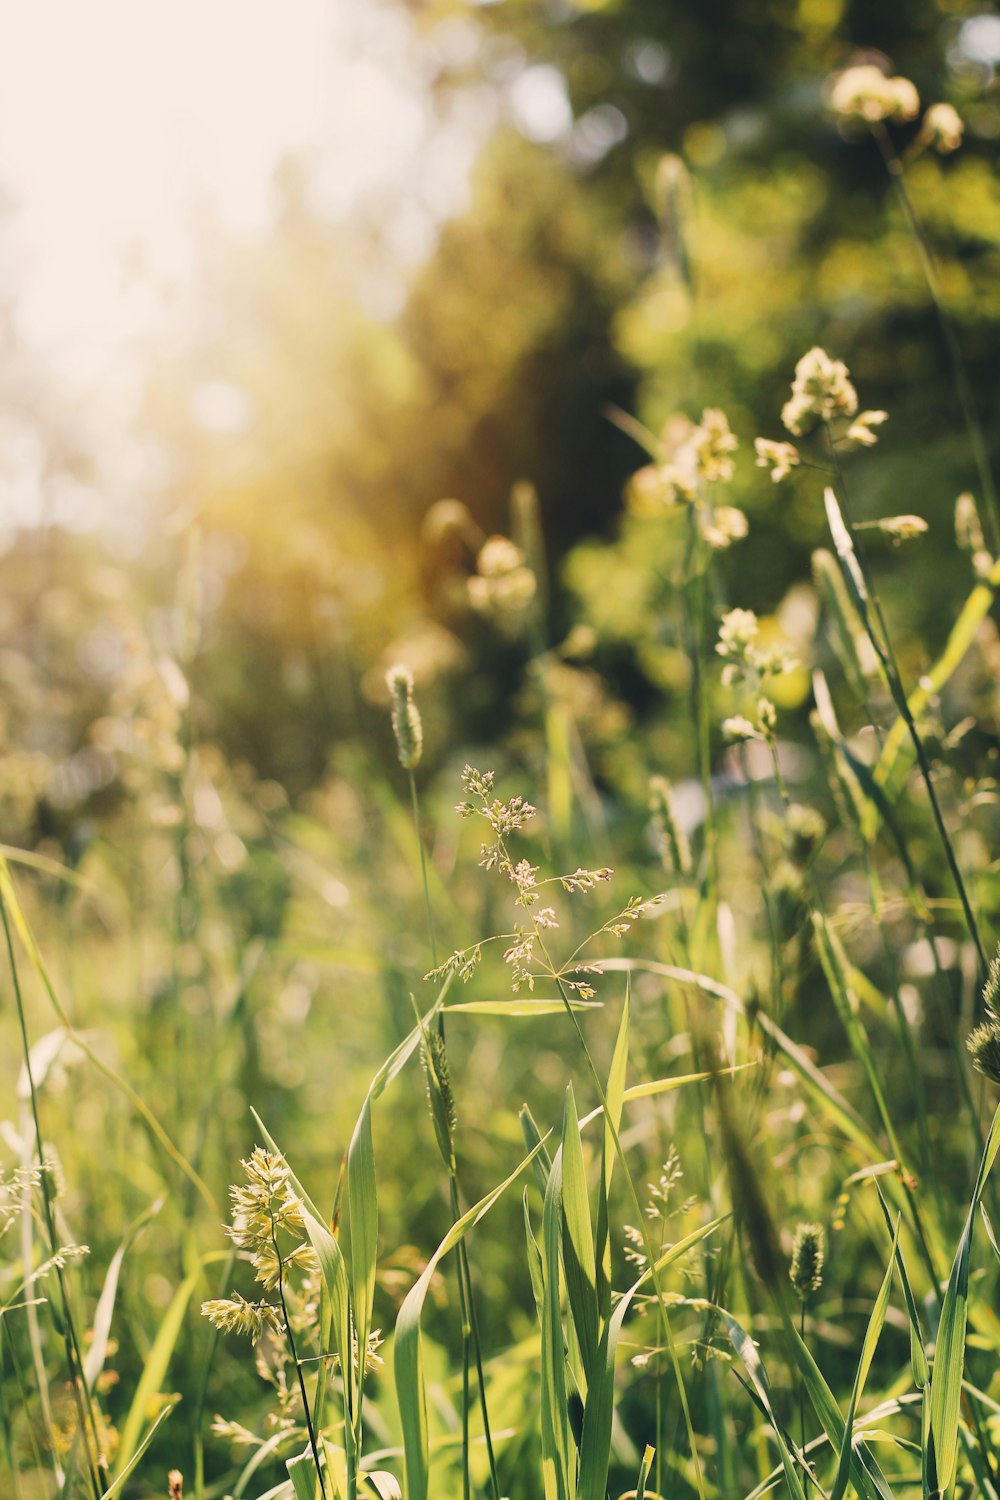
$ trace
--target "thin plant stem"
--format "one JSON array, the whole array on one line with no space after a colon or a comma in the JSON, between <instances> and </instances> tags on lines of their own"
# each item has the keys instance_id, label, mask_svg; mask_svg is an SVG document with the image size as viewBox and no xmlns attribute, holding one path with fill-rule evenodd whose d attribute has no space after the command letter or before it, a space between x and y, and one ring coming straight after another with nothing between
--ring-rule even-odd
<instances>
[{"instance_id":1,"label":"thin plant stem","mask_svg":"<svg viewBox=\"0 0 1000 1500\"><path fill-rule=\"evenodd\" d=\"M851 515L850 503L842 468L828 423L826 431L834 462L843 516L871 601L879 629L874 630L866 610L861 619L881 665L897 709L903 719L912 742L949 869L960 900L966 925L975 946L984 982L988 971L988 961L966 886L943 815L926 750L911 712L877 591L864 555L859 547Z\"/></svg>"},{"instance_id":2,"label":"thin plant stem","mask_svg":"<svg viewBox=\"0 0 1000 1500\"><path fill-rule=\"evenodd\" d=\"M643 1242L643 1247L655 1291L660 1320L675 1377L695 1473L697 1491L701 1500L706 1500L701 1461L696 1442L688 1398L659 1276L654 1248L651 1242L644 1214L616 1124L612 1118L606 1094L583 1031L560 973L553 964L540 929L534 925L539 947L559 992L565 1010L575 1031L602 1108L604 1121L611 1136L616 1155L620 1163Z\"/></svg>"},{"instance_id":3,"label":"thin plant stem","mask_svg":"<svg viewBox=\"0 0 1000 1500\"><path fill-rule=\"evenodd\" d=\"M57 1258L58 1247L50 1177L45 1161L37 1093L32 1066L23 997L5 899L0 886L0 911L13 986L29 1094L42 1193L44 1216L63 1315L63 1342L81 1433L84 1437L89 1478L96 1496L100 1496L110 1483L110 1476L101 1458L97 1423L83 1374L83 1363L74 1319L65 1280ZM91 1453L88 1427L94 1446Z\"/></svg>"},{"instance_id":4,"label":"thin plant stem","mask_svg":"<svg viewBox=\"0 0 1000 1500\"><path fill-rule=\"evenodd\" d=\"M415 832L418 846L428 938L432 962L432 967L437 967L437 953L433 917L430 896L426 854L421 830L418 793L414 774L411 768L408 773Z\"/></svg>"},{"instance_id":5,"label":"thin plant stem","mask_svg":"<svg viewBox=\"0 0 1000 1500\"><path fill-rule=\"evenodd\" d=\"M893 146L883 121L875 121L871 128L882 159L904 212L939 322L967 432L971 451L988 512L993 552L1000 546L1000 513L987 450L971 386L954 323L946 307L931 247L906 183L903 163Z\"/></svg>"},{"instance_id":6,"label":"thin plant stem","mask_svg":"<svg viewBox=\"0 0 1000 1500\"><path fill-rule=\"evenodd\" d=\"M316 1470L321 1492L325 1500L326 1489L316 1436L301 1363L298 1356L294 1335L288 1311L284 1288L284 1269L283 1260L278 1246L273 1218L270 1220L272 1245L277 1259L278 1273L277 1289L290 1350L295 1368L307 1429L309 1442ZM350 1351L345 1351L345 1358L350 1358Z\"/></svg>"},{"instance_id":7,"label":"thin plant stem","mask_svg":"<svg viewBox=\"0 0 1000 1500\"><path fill-rule=\"evenodd\" d=\"M462 1326L463 1454L463 1497L468 1500L471 1492L469 1419L470 1415L471 1363L475 1362L484 1429L494 1500L500 1500L500 1487L489 1419L479 1322L475 1306L467 1246L464 1239L458 1245L457 1278ZM408 773L415 832L419 853L428 938L433 968L437 966L437 950L424 842L421 833L419 799L414 772L411 768ZM461 1215L457 1166L453 1158L448 1165L450 1203L453 1223L457 1223ZM445 1042L444 1016L439 1012L437 1019L438 1034Z\"/></svg>"}]
</instances>

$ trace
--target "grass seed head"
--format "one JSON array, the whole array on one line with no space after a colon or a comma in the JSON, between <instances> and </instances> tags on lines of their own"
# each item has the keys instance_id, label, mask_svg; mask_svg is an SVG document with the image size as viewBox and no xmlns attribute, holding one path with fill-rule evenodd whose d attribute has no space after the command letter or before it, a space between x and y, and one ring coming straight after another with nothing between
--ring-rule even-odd
<instances>
[{"instance_id":1,"label":"grass seed head","mask_svg":"<svg viewBox=\"0 0 1000 1500\"><path fill-rule=\"evenodd\" d=\"M1000 1022L991 1019L974 1028L967 1038L967 1045L976 1070L995 1083L1000 1084Z\"/></svg>"},{"instance_id":2,"label":"grass seed head","mask_svg":"<svg viewBox=\"0 0 1000 1500\"><path fill-rule=\"evenodd\" d=\"M404 769L412 771L420 764L423 750L423 733L421 717L413 699L413 677L409 668L401 664L396 664L386 673L386 683L390 693L392 724L400 764Z\"/></svg>"},{"instance_id":3,"label":"grass seed head","mask_svg":"<svg viewBox=\"0 0 1000 1500\"><path fill-rule=\"evenodd\" d=\"M803 1303L820 1289L822 1282L826 1243L825 1232L822 1226L817 1223L802 1222L797 1226L794 1237L789 1275L793 1287Z\"/></svg>"}]
</instances>

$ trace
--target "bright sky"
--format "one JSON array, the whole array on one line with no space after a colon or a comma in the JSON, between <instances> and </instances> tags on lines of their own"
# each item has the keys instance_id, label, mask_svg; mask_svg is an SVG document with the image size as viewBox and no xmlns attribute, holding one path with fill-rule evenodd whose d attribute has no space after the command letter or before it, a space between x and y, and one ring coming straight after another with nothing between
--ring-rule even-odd
<instances>
[{"instance_id":1,"label":"bright sky","mask_svg":"<svg viewBox=\"0 0 1000 1500\"><path fill-rule=\"evenodd\" d=\"M273 203L273 170L287 153L308 155L321 211L335 218L355 211L375 194L413 183L418 152L423 209L398 216L411 256L428 247L434 222L461 191L477 131L451 129L449 141L435 138L414 68L404 7L365 0L58 0L0 0L0 302L12 298L17 326L57 383L86 394L123 383L129 345L156 325L195 264L190 220L199 206L234 235L266 230ZM448 45L468 45L457 33Z\"/></svg>"},{"instance_id":2,"label":"bright sky","mask_svg":"<svg viewBox=\"0 0 1000 1500\"><path fill-rule=\"evenodd\" d=\"M146 311L134 301L139 268L160 276L183 275L190 265L189 211L200 198L235 232L259 230L268 220L271 173L284 152L312 149L324 157L345 205L373 178L383 177L408 137L420 130L420 103L393 78L406 38L398 16L344 0L105 0L0 0L0 185L12 205L20 316L33 339L47 343L116 338ZM385 72L371 62L377 51L385 55Z\"/></svg>"}]
</instances>

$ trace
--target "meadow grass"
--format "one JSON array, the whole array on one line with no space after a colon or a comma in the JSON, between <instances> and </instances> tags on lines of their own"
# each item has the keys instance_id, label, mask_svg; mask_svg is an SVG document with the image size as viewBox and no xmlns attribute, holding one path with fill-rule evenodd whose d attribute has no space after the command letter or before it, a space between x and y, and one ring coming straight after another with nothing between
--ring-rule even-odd
<instances>
[{"instance_id":1,"label":"meadow grass","mask_svg":"<svg viewBox=\"0 0 1000 1500\"><path fill-rule=\"evenodd\" d=\"M553 641L536 498L518 491L511 537L483 538L467 583L473 608L525 649L526 718L509 742L429 762L419 682L406 662L389 669L384 707L398 765L354 753L312 803L291 809L276 789L235 774L199 738L191 692L200 646L190 587L179 591L176 661L144 678L145 699L124 709L133 759L131 793L77 870L13 847L0 856L0 909L20 1071L0 1193L0 1231L8 1247L0 1306L0 1457L14 1497L152 1495L298 1500L449 1496L561 1500L678 1497L999 1495L994 1161L1000 1146L1000 964L990 956L996 785L968 753L994 643L990 614L1000 577L985 444L929 249L886 126L912 112L907 80L841 77L833 103L871 126L896 183L940 313L989 524L960 496L955 543L969 553L969 592L935 659L894 631L899 548L925 546L923 517L867 515L864 479L887 414L863 409L847 365L818 346L802 354L781 419L785 437L756 439L760 483L804 488L830 532L813 559L810 619L797 640L741 605L733 567L748 519L726 500L740 448L721 410L672 419L659 436L626 419L649 460L629 485L630 523L646 528L664 638L684 663L685 763L660 765L652 738L633 747L643 780L612 794L594 779L571 696L594 688L563 641ZM947 144L939 118L923 145Z\"/></svg>"}]
</instances>

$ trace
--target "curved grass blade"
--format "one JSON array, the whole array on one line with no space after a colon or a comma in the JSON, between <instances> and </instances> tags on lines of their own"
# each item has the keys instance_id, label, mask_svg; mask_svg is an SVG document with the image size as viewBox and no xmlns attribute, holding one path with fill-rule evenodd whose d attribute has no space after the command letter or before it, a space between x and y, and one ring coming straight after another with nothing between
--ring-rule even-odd
<instances>
[{"instance_id":1,"label":"curved grass blade","mask_svg":"<svg viewBox=\"0 0 1000 1500\"><path fill-rule=\"evenodd\" d=\"M543 1267L543 1292L541 1326L540 1419L543 1479L546 1500L574 1500L575 1452L568 1419L565 1352L560 1290L560 1244L562 1237L562 1198L563 1152L561 1147L553 1159L543 1207L542 1251Z\"/></svg>"},{"instance_id":2,"label":"curved grass blade","mask_svg":"<svg viewBox=\"0 0 1000 1500\"><path fill-rule=\"evenodd\" d=\"M651 1279L653 1272L648 1268L622 1296L603 1331L598 1364L589 1387L585 1406L580 1451L579 1482L579 1500L604 1500L607 1490L614 1406L615 1360L622 1327L636 1293ZM655 1268L657 1274L684 1256L699 1243L716 1231L728 1215L716 1219L694 1231L672 1246L657 1260Z\"/></svg>"},{"instance_id":3,"label":"curved grass blade","mask_svg":"<svg viewBox=\"0 0 1000 1500\"><path fill-rule=\"evenodd\" d=\"M854 1424L857 1407L862 1395L886 1318L895 1260L898 1248L900 1219L897 1219L888 1265L872 1311L862 1348L861 1356L853 1385L831 1498L831 1500L843 1500L848 1487L854 1440Z\"/></svg>"},{"instance_id":4,"label":"curved grass blade","mask_svg":"<svg viewBox=\"0 0 1000 1500\"><path fill-rule=\"evenodd\" d=\"M933 1445L934 1471L938 1488L943 1492L947 1490L953 1477L957 1458L960 1401L965 1359L971 1245L976 1213L989 1174L1000 1148L1000 1107L995 1114L982 1158L972 1199L952 1267L942 1306L931 1376L930 1423Z\"/></svg>"},{"instance_id":5,"label":"curved grass blade","mask_svg":"<svg viewBox=\"0 0 1000 1500\"><path fill-rule=\"evenodd\" d=\"M580 1345L584 1369L589 1384L598 1351L600 1321L597 1294L597 1275L593 1232L579 1124L576 1112L573 1088L570 1083L566 1090L562 1139L562 1254L569 1306Z\"/></svg>"},{"instance_id":6,"label":"curved grass blade","mask_svg":"<svg viewBox=\"0 0 1000 1500\"><path fill-rule=\"evenodd\" d=\"M422 1274L406 1296L396 1320L393 1362L396 1388L403 1434L407 1500L428 1500L429 1458L426 1397L421 1344L421 1320L424 1303L439 1261L488 1213L511 1184L523 1173L542 1146L541 1142L518 1165L509 1176L454 1223L428 1262Z\"/></svg>"},{"instance_id":7,"label":"curved grass blade","mask_svg":"<svg viewBox=\"0 0 1000 1500\"><path fill-rule=\"evenodd\" d=\"M740 1324L726 1310L720 1310L727 1334L735 1352L746 1370L761 1407L772 1427L778 1446L781 1464L792 1500L807 1500L795 1461L783 1428L774 1410L770 1387L765 1368L756 1345Z\"/></svg>"}]
</instances>

